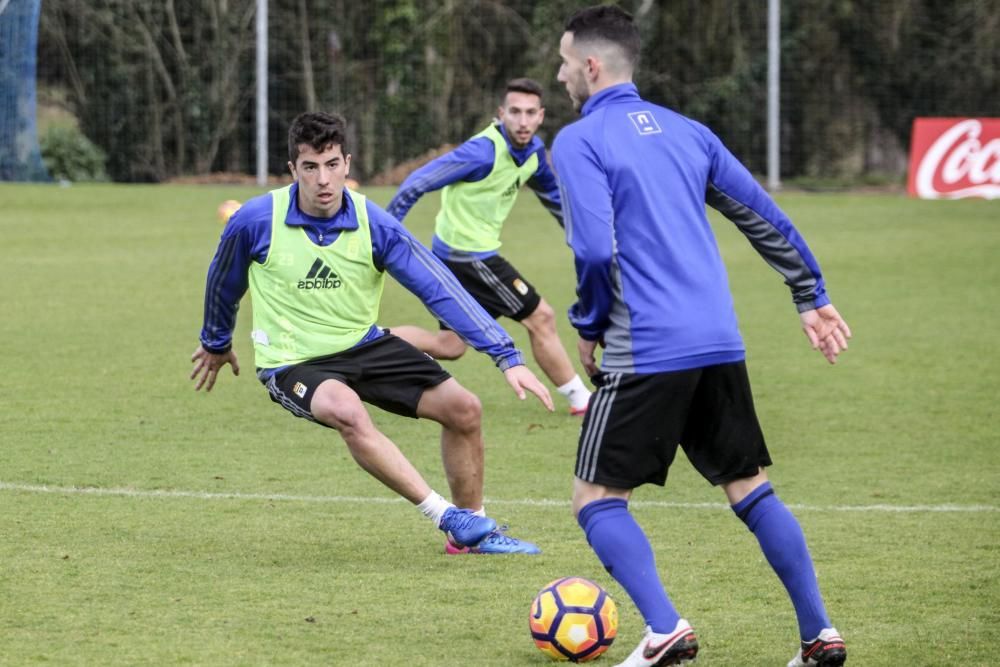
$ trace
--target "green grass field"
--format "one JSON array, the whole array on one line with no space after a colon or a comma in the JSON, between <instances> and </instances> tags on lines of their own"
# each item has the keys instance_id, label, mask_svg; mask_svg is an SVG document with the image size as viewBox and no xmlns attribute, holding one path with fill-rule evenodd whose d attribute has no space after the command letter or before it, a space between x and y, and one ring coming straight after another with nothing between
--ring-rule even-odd
<instances>
[{"instance_id":1,"label":"green grass field","mask_svg":"<svg viewBox=\"0 0 1000 667\"><path fill-rule=\"evenodd\" d=\"M488 510L519 536L541 543L541 557L444 557L441 535L418 513L356 467L336 433L293 418L272 403L254 377L246 306L236 338L244 374L224 374L212 394L195 393L187 377L200 326L205 271L221 229L214 210L223 199L251 197L254 189L199 186L0 186L3 371L0 384L0 665L546 665L526 630L529 603L540 586L561 575L588 576L607 587L622 611L619 640L597 665L613 665L631 652L643 625L621 588L601 569L570 513L568 501L579 421L516 399L486 357L472 353L446 367L485 402ZM778 197L820 258L834 301L855 332L851 347L834 368L808 348L784 284L725 220L716 225L736 297L758 409L775 463L771 478L806 530L831 617L847 639L851 666L994 665L993 633L1000 627L1000 355L996 349L1000 327L1000 201L921 202L894 195L784 195ZM700 633L702 666L784 665L796 649L795 615L750 534L725 506L721 492L706 485L680 458L665 489L645 487L636 493L635 513L652 538L660 570L677 605ZM573 299L572 262L559 229L526 192L508 226L504 251L562 314ZM376 412L375 418L439 490L446 490L433 425ZM382 324L435 323L413 296L391 283L386 290ZM436 197L416 206L407 224L428 243ZM559 327L569 350L576 350L574 333L562 316ZM384 205L392 191L373 188L368 194ZM527 342L519 326L508 327L522 346Z\"/></svg>"}]
</instances>

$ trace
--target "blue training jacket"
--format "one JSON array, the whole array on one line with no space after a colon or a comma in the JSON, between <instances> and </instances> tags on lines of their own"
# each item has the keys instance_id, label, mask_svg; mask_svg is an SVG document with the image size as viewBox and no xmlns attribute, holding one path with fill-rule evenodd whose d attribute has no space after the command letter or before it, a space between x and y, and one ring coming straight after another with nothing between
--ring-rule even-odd
<instances>
[{"instance_id":1,"label":"blue training jacket","mask_svg":"<svg viewBox=\"0 0 1000 667\"><path fill-rule=\"evenodd\" d=\"M477 182L487 177L493 169L495 156L493 143L488 137L477 137L468 140L453 150L437 158L411 173L402 183L386 209L392 215L401 222L412 207L423 195L460 181ZM538 153L538 167L533 176L526 183L546 209L562 224L561 200L558 183L547 161L544 143L536 134L526 147L518 149L511 144L505 128L502 123L497 126L506 141L509 152L517 165L523 165L533 154ZM458 259L464 257L473 257L482 259L499 253L495 251L472 253L454 250L435 235L432 242L433 253L445 259Z\"/></svg>"},{"instance_id":2,"label":"blue training jacket","mask_svg":"<svg viewBox=\"0 0 1000 667\"><path fill-rule=\"evenodd\" d=\"M782 275L800 312L829 304L819 266L792 223L745 168L708 128L675 112L642 99L633 83L609 87L592 96L582 107L580 119L562 129L553 145L554 166L560 181L567 242L575 256L578 301L569 309L570 321L584 340L604 340L606 346L600 367L607 371L646 373L689 369L743 360L746 351L738 328L726 271L705 211L706 203L730 218L767 262Z\"/></svg>"},{"instance_id":3,"label":"blue training jacket","mask_svg":"<svg viewBox=\"0 0 1000 667\"><path fill-rule=\"evenodd\" d=\"M370 225L374 260L377 269L384 270L420 299L436 318L446 323L474 348L489 355L501 370L524 363L523 356L504 329L465 291L446 267L394 218L368 199L366 207ZM272 214L272 195L268 193L249 200L233 215L225 228L207 276L201 344L207 351L220 353L230 349L240 301L248 287L250 262L265 262L270 247ZM323 246L333 243L342 231L357 229L359 224L353 201L344 193L340 211L331 219L316 218L302 212L297 205L297 184L293 184L290 194L290 204L285 224L301 227L313 243ZM374 325L359 345L384 335L382 329Z\"/></svg>"}]
</instances>

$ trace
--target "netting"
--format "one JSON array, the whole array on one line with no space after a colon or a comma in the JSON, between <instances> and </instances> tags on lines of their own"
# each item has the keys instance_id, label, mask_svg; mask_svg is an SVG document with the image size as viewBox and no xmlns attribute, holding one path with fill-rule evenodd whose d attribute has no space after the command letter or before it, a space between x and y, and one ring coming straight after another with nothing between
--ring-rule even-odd
<instances>
[{"instance_id":1,"label":"netting","mask_svg":"<svg viewBox=\"0 0 1000 667\"><path fill-rule=\"evenodd\" d=\"M270 173L285 171L285 135L290 119L307 108L341 112L349 120L352 173L365 182L397 182L411 160L468 138L492 118L505 80L520 76L536 78L545 87L546 120L540 135L549 143L559 128L576 117L557 78L559 38L566 18L589 0L269 0L268 124ZM180 175L226 172L255 173L255 0L167 2L160 0L44 0L39 45L40 89L65 103L83 133L106 153L108 173L116 180L161 180ZM782 179L868 179L877 175L903 183L911 122L918 115L995 116L1000 95L1000 5L994 0L796 0L781 2L781 94L780 149ZM760 0L618 0L635 15L644 43L636 80L644 96L709 125L756 174L766 172L767 3ZM37 5L37 0L12 0L13 5Z\"/></svg>"},{"instance_id":2,"label":"netting","mask_svg":"<svg viewBox=\"0 0 1000 667\"><path fill-rule=\"evenodd\" d=\"M41 0L0 0L0 181L44 181L50 179L41 157L36 124L36 57L37 35Z\"/></svg>"}]
</instances>

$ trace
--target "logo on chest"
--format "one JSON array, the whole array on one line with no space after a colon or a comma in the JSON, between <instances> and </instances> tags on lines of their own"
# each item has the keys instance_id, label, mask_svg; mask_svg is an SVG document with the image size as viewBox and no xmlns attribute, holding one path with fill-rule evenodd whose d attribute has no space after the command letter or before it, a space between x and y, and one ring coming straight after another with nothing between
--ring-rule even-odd
<instances>
[{"instance_id":1,"label":"logo on chest","mask_svg":"<svg viewBox=\"0 0 1000 667\"><path fill-rule=\"evenodd\" d=\"M521 184L519 176L510 186L503 191L502 197L507 198L512 197L517 194Z\"/></svg>"},{"instance_id":2,"label":"logo on chest","mask_svg":"<svg viewBox=\"0 0 1000 667\"><path fill-rule=\"evenodd\" d=\"M317 258L310 268L306 276L297 283L298 289L310 290L317 289L332 289L339 288L342 284L340 277L328 266L320 259Z\"/></svg>"}]
</instances>

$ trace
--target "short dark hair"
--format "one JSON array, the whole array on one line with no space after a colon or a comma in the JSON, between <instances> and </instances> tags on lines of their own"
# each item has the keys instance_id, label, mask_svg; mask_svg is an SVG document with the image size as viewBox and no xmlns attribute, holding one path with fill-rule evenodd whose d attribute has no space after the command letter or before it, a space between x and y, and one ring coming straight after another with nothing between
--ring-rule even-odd
<instances>
[{"instance_id":1,"label":"short dark hair","mask_svg":"<svg viewBox=\"0 0 1000 667\"><path fill-rule=\"evenodd\" d=\"M305 112L297 116L291 123L288 134L288 149L290 162L295 163L299 154L298 145L305 144L320 152L332 145L339 145L344 155L349 153L346 141L346 121L341 115L322 112Z\"/></svg>"},{"instance_id":2,"label":"short dark hair","mask_svg":"<svg viewBox=\"0 0 1000 667\"><path fill-rule=\"evenodd\" d=\"M612 42L622 48L628 60L634 67L638 62L641 44L639 32L630 13L614 5L600 5L583 9L572 15L565 25L565 31L574 34L574 41L602 40Z\"/></svg>"},{"instance_id":3,"label":"short dark hair","mask_svg":"<svg viewBox=\"0 0 1000 667\"><path fill-rule=\"evenodd\" d=\"M507 82L501 101L503 104L506 100L507 94L511 92L517 92L535 95L541 100L543 93L543 89L541 85L533 79L523 77L513 79Z\"/></svg>"}]
</instances>

